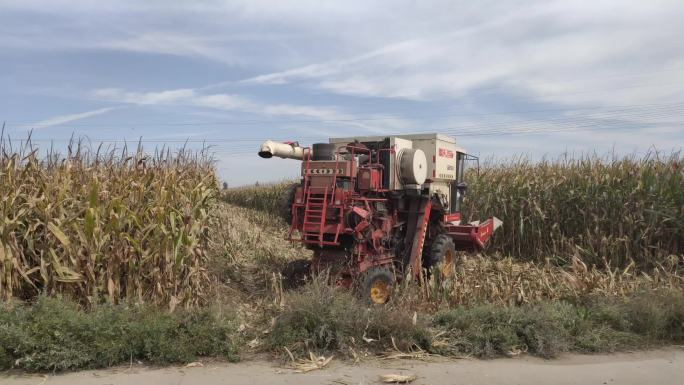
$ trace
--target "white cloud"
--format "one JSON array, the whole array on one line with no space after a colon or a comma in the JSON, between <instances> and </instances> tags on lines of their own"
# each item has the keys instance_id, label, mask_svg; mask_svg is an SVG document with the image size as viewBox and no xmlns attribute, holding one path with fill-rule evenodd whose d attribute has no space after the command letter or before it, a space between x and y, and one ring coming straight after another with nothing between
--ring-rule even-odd
<instances>
[{"instance_id":1,"label":"white cloud","mask_svg":"<svg viewBox=\"0 0 684 385\"><path fill-rule=\"evenodd\" d=\"M146 92L135 92L114 88L97 89L91 93L94 98L105 101L141 105L178 105L208 108L226 111L239 111L257 114L306 117L314 119L341 120L353 118L352 116L339 112L335 107L284 104L268 104L255 101L239 95L229 94L202 94L193 89L182 89Z\"/></svg>"},{"instance_id":2,"label":"white cloud","mask_svg":"<svg viewBox=\"0 0 684 385\"><path fill-rule=\"evenodd\" d=\"M196 36L186 33L184 34L171 31L145 31L140 34L129 36L116 37L98 42L93 43L93 48L97 48L113 50L119 50L144 53L148 54L153 53L195 57L205 57L214 60L232 62L228 53L222 47L222 43L219 39L206 36Z\"/></svg>"},{"instance_id":3,"label":"white cloud","mask_svg":"<svg viewBox=\"0 0 684 385\"><path fill-rule=\"evenodd\" d=\"M396 41L349 57L308 64L300 67L259 75L246 79L247 83L270 84L296 83L342 95L419 99L441 99L467 96L472 92L511 93L545 103L580 104L592 103L613 104L657 102L683 93L684 87L668 85L668 80L684 77L684 53L678 44L684 29L679 21L684 15L684 9L675 1L632 2L618 1L569 2L565 1L526 2L522 7L517 4L503 2L492 6L480 5L476 11L461 2L459 6L476 15L472 22L454 23L452 27L440 25L437 15L441 7L434 7L436 29L415 38ZM649 87L636 87L637 91L624 88L626 75L643 75L631 79L631 84L647 81ZM679 66L677 71L668 71L660 78L645 75ZM351 30L344 42L349 45L360 37Z\"/></svg>"},{"instance_id":4,"label":"white cloud","mask_svg":"<svg viewBox=\"0 0 684 385\"><path fill-rule=\"evenodd\" d=\"M317 2L304 0L278 3L257 0L189 2L174 3L125 1L28 1L0 3L2 8L16 12L37 12L50 15L51 23L13 23L12 19L0 24L0 45L30 49L103 49L176 55L213 60L253 71L266 68L271 70L245 77L243 84L277 85L294 84L341 95L436 100L468 96L485 88L491 94L512 94L545 103L564 104L646 102L663 100L684 94L683 87L650 86L631 90L623 88L625 80L614 76L642 74L680 66L680 71L670 72L656 79L652 77L632 78L631 82L666 83L684 77L684 53L679 43L684 27L679 21L684 17L684 8L677 0L596 0L592 1L536 0L521 2L483 1L376 1Z\"/></svg>"},{"instance_id":5,"label":"white cloud","mask_svg":"<svg viewBox=\"0 0 684 385\"><path fill-rule=\"evenodd\" d=\"M99 89L93 92L93 96L100 99L109 101L143 105L150 105L171 104L192 98L196 95L193 89L180 89L155 92L130 92L116 88L106 88L104 89Z\"/></svg>"},{"instance_id":6,"label":"white cloud","mask_svg":"<svg viewBox=\"0 0 684 385\"><path fill-rule=\"evenodd\" d=\"M390 133L397 129L405 128L409 125L408 121L399 117L374 121L372 116L368 121L357 120L355 115L342 112L337 107L316 105L303 105L283 103L273 104L259 102L240 95L215 93L211 94L203 94L194 89L182 89L146 92L138 92L128 91L116 88L97 89L91 93L95 99L103 101L149 106L157 105L166 106L186 106L213 109L223 111L243 112L258 115L289 117L298 117L302 119L301 123L314 123L320 121L320 123L339 127L351 127L361 132L369 132L381 134ZM299 128L299 131L305 132L304 128ZM286 119L283 124L289 123Z\"/></svg>"},{"instance_id":7,"label":"white cloud","mask_svg":"<svg viewBox=\"0 0 684 385\"><path fill-rule=\"evenodd\" d=\"M354 57L321 63L313 64L280 72L271 73L257 76L243 80L244 83L271 84L285 84L294 79L319 78L340 73L348 70L351 66L389 54L396 51L402 50L415 44L415 41L411 40L392 44Z\"/></svg>"},{"instance_id":8,"label":"white cloud","mask_svg":"<svg viewBox=\"0 0 684 385\"><path fill-rule=\"evenodd\" d=\"M27 126L28 129L42 129L71 122L80 120L99 115L109 112L115 109L114 107L108 107L80 113L56 116L39 121Z\"/></svg>"},{"instance_id":9,"label":"white cloud","mask_svg":"<svg viewBox=\"0 0 684 385\"><path fill-rule=\"evenodd\" d=\"M566 146L610 147L612 143L665 145L682 143L682 112L675 109L598 114L585 113L584 107L609 109L624 105L666 104L684 100L684 51L682 47L684 8L679 0L624 0L430 1L394 0L325 2L309 0L279 1L255 0L180 2L121 0L114 1L60 0L0 1L0 46L17 68L24 59L33 65L22 67L24 79L6 70L0 81L18 87L11 94L28 84L44 87L28 68L51 68L49 84L53 91L48 97L77 96L99 84L121 84L120 88L101 89L87 95L99 100L136 105L129 117L142 135L159 135L158 128L142 127L160 110L146 106L171 106L176 118L193 120L182 114L213 114L228 122L249 113L271 123L248 135L282 135L278 128L313 136L333 134L388 133L415 131L450 131L457 136L470 130L549 130L547 135L464 137L461 142L485 149L556 151ZM565 128L584 124L604 127L604 131L560 132ZM563 108L577 113L530 114L523 111ZM480 117L438 118L451 112L480 113ZM243 164L233 163L235 171L250 169ZM411 115L438 117L411 120ZM390 114L397 118L372 120ZM613 127L630 127L616 133ZM242 178L254 179L248 170ZM158 74L149 68L164 68ZM520 111L506 116L503 111ZM160 121L172 118L155 116Z\"/></svg>"}]
</instances>

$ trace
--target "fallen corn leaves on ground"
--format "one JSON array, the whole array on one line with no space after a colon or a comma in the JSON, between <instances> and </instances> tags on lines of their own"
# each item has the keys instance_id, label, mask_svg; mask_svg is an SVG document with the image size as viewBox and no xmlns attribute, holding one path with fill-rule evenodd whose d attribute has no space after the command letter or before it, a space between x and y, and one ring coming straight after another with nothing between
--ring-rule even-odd
<instances>
[{"instance_id":1,"label":"fallen corn leaves on ground","mask_svg":"<svg viewBox=\"0 0 684 385\"><path fill-rule=\"evenodd\" d=\"M677 270L684 262L682 256L672 256L657 266L643 272L632 263L621 269L609 267L588 266L578 257L573 258L570 265L558 266L549 262L542 264L526 261L517 261L510 257L494 257L462 255L453 280L442 282L437 278L433 279L417 294L420 300L453 306L492 303L511 305L549 300L581 298L589 295L612 296L626 296L637 292L660 289L684 289L684 279ZM215 264L222 265L225 273L236 281L249 285L249 290L255 290L258 285L263 290L269 290L271 277L288 261L300 258L310 258L310 252L297 245L290 245L285 239L288 227L278 218L261 211L225 204L216 214L221 222L219 234L212 238L214 243L217 238L224 247L216 246L215 251L224 251L225 262ZM216 263L221 259L214 258Z\"/></svg>"},{"instance_id":2,"label":"fallen corn leaves on ground","mask_svg":"<svg viewBox=\"0 0 684 385\"><path fill-rule=\"evenodd\" d=\"M456 269L456 275L453 280L444 282L434 279L427 285L430 289L425 291L430 299L441 301L453 306L483 303L495 303L503 305L518 305L524 303L533 303L545 300L569 300L591 296L623 297L639 292L662 289L684 289L684 277L679 274L678 266L684 262L682 257L672 256L666 265L661 265L649 270L640 272L631 264L623 269L593 266L589 267L578 258L573 259L571 266L557 266L546 263L542 265L531 262L516 261L511 258L494 259L481 256L468 257L464 256Z\"/></svg>"}]
</instances>

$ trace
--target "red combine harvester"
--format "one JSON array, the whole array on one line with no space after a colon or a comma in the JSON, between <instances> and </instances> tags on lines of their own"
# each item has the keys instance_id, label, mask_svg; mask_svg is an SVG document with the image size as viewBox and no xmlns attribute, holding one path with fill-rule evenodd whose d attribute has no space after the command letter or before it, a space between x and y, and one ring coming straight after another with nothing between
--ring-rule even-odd
<instances>
[{"instance_id":1,"label":"red combine harvester","mask_svg":"<svg viewBox=\"0 0 684 385\"><path fill-rule=\"evenodd\" d=\"M284 214L290 224L289 241L302 243L314 252L312 260L303 266L310 270L330 269L339 282L348 285L357 281L359 294L373 303L383 303L388 300L394 283L408 274L416 276L424 269L437 272L446 278L453 274L457 251L477 252L483 248L501 221L492 217L483 222L461 223L460 206L467 186L464 181L465 161L477 159L456 146L454 139L440 134L418 134L381 137L330 138L329 143L316 143L310 147L301 147L295 142L265 141L258 154L264 158L278 157L301 160L301 182L291 186L287 193ZM302 271L302 261L295 263Z\"/></svg>"}]
</instances>

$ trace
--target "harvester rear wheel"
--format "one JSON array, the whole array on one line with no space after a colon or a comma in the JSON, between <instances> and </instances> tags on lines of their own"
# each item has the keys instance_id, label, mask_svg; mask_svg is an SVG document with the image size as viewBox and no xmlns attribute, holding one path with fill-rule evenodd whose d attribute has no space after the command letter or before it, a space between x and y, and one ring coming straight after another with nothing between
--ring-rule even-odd
<instances>
[{"instance_id":1,"label":"harvester rear wheel","mask_svg":"<svg viewBox=\"0 0 684 385\"><path fill-rule=\"evenodd\" d=\"M439 272L441 278L452 278L455 274L455 268L457 261L457 256L454 243L451 237L445 234L441 234L436 237L431 246L430 251L426 260L426 267L429 271L434 269Z\"/></svg>"},{"instance_id":2,"label":"harvester rear wheel","mask_svg":"<svg viewBox=\"0 0 684 385\"><path fill-rule=\"evenodd\" d=\"M283 289L293 289L304 284L306 280L311 274L311 261L302 259L288 262L282 270L281 273L283 280Z\"/></svg>"},{"instance_id":3,"label":"harvester rear wheel","mask_svg":"<svg viewBox=\"0 0 684 385\"><path fill-rule=\"evenodd\" d=\"M371 267L361 275L357 289L358 291L358 295L365 301L371 304L377 305L386 303L389 301L393 288L395 280L394 276L388 267Z\"/></svg>"}]
</instances>

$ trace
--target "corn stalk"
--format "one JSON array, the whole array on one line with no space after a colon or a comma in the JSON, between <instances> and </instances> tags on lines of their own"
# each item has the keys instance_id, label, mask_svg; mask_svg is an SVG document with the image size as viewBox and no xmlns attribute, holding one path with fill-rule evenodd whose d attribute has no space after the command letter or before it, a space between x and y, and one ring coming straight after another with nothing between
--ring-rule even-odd
<instances>
[{"instance_id":1,"label":"corn stalk","mask_svg":"<svg viewBox=\"0 0 684 385\"><path fill-rule=\"evenodd\" d=\"M165 150L146 155L140 146L132 152L126 148L104 151L100 148L94 149L79 141L72 142L63 156L51 150L41 159L29 141L18 147L1 137L0 142L0 291L0 297L29 299L43 293L50 295L60 293L87 303L107 298L114 303L121 300L149 301L174 307L178 304L192 305L204 302L207 279L205 250L207 241L208 212L216 197L217 185L212 162L208 155L182 149L175 153Z\"/></svg>"}]
</instances>

